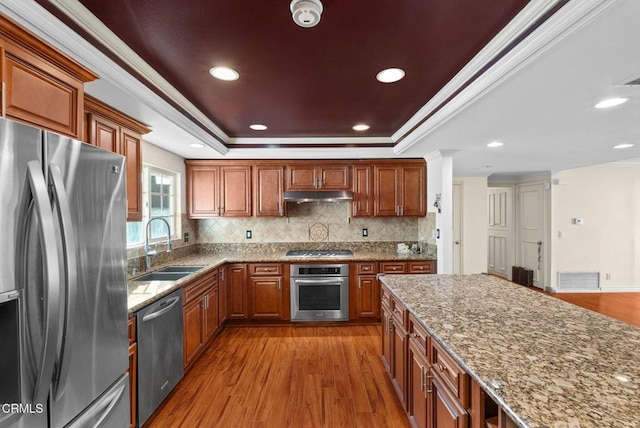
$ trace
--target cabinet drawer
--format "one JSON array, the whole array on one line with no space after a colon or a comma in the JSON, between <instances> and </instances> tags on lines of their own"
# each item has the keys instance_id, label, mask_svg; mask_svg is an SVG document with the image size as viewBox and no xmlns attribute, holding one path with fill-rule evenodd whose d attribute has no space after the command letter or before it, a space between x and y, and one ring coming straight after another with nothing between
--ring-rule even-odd
<instances>
[{"instance_id":1,"label":"cabinet drawer","mask_svg":"<svg viewBox=\"0 0 640 428\"><path fill-rule=\"evenodd\" d=\"M392 302L391 308L392 312L392 316L395 322L399 325L406 331L408 327L408 314L406 309L402 303L396 298L392 296L391 298Z\"/></svg>"},{"instance_id":2,"label":"cabinet drawer","mask_svg":"<svg viewBox=\"0 0 640 428\"><path fill-rule=\"evenodd\" d=\"M468 407L469 401L469 376L453 359L441 346L434 341L431 341L431 347L432 369L441 377L445 384L458 399L464 407Z\"/></svg>"},{"instance_id":3,"label":"cabinet drawer","mask_svg":"<svg viewBox=\"0 0 640 428\"><path fill-rule=\"evenodd\" d=\"M435 273L435 264L431 261L413 261L409 262L408 271L410 273L423 273L428 274Z\"/></svg>"},{"instance_id":4,"label":"cabinet drawer","mask_svg":"<svg viewBox=\"0 0 640 428\"><path fill-rule=\"evenodd\" d=\"M417 321L413 315L409 314L409 325L408 332L410 339L414 341L419 347L424 354L428 357L429 341L430 337L425 328Z\"/></svg>"},{"instance_id":5,"label":"cabinet drawer","mask_svg":"<svg viewBox=\"0 0 640 428\"><path fill-rule=\"evenodd\" d=\"M251 264L249 268L250 270L250 276L272 276L274 275L278 276L282 275L282 264Z\"/></svg>"},{"instance_id":6,"label":"cabinet drawer","mask_svg":"<svg viewBox=\"0 0 640 428\"><path fill-rule=\"evenodd\" d=\"M217 271L214 271L188 284L183 287L184 291L184 300L183 305L185 305L198 297L206 291L210 287L217 284Z\"/></svg>"},{"instance_id":7,"label":"cabinet drawer","mask_svg":"<svg viewBox=\"0 0 640 428\"><path fill-rule=\"evenodd\" d=\"M406 269L406 263L404 262L380 262L380 272L383 273L405 273Z\"/></svg>"},{"instance_id":8,"label":"cabinet drawer","mask_svg":"<svg viewBox=\"0 0 640 428\"><path fill-rule=\"evenodd\" d=\"M136 342L136 327L135 318L131 316L128 320L128 335L129 345L130 345L135 342Z\"/></svg>"},{"instance_id":9,"label":"cabinet drawer","mask_svg":"<svg viewBox=\"0 0 640 428\"><path fill-rule=\"evenodd\" d=\"M358 275L375 274L377 273L377 263L375 262L368 262L366 263L358 263L357 266L357 271Z\"/></svg>"}]
</instances>

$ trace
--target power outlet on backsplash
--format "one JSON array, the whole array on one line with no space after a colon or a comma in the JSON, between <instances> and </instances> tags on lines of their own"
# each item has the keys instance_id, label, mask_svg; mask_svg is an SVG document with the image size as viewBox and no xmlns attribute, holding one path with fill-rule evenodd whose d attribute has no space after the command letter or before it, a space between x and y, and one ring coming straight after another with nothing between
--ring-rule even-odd
<instances>
[{"instance_id":1,"label":"power outlet on backsplash","mask_svg":"<svg viewBox=\"0 0 640 428\"><path fill-rule=\"evenodd\" d=\"M186 232L184 234L184 243L188 243L189 241L189 234L190 233Z\"/></svg>"}]
</instances>

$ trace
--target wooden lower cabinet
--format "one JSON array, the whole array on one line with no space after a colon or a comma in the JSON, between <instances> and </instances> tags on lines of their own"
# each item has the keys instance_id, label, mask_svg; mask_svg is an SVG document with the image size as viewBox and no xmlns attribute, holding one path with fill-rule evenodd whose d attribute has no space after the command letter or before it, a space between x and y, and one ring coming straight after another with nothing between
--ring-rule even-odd
<instances>
[{"instance_id":1,"label":"wooden lower cabinet","mask_svg":"<svg viewBox=\"0 0 640 428\"><path fill-rule=\"evenodd\" d=\"M249 282L250 286L250 315L251 319L266 319L279 320L283 319L283 306L282 277L251 277Z\"/></svg>"},{"instance_id":2,"label":"wooden lower cabinet","mask_svg":"<svg viewBox=\"0 0 640 428\"><path fill-rule=\"evenodd\" d=\"M403 405L406 410L406 391L407 341L407 331L400 325L395 320L392 324L393 328L392 335L392 369L391 376L392 382Z\"/></svg>"},{"instance_id":3,"label":"wooden lower cabinet","mask_svg":"<svg viewBox=\"0 0 640 428\"><path fill-rule=\"evenodd\" d=\"M357 277L357 287L356 294L357 298L356 307L356 319L380 319L380 308L379 283L375 275L364 275Z\"/></svg>"},{"instance_id":4,"label":"wooden lower cabinet","mask_svg":"<svg viewBox=\"0 0 640 428\"><path fill-rule=\"evenodd\" d=\"M130 428L135 428L137 425L137 343L135 318L131 317L128 321L128 325L129 347L128 351L129 361L129 367L128 371L129 375L130 391Z\"/></svg>"},{"instance_id":5,"label":"wooden lower cabinet","mask_svg":"<svg viewBox=\"0 0 640 428\"><path fill-rule=\"evenodd\" d=\"M393 330L392 323L392 315L389 307L383 304L381 312L382 312L382 358L385 368L389 374L391 373L392 355L392 341L393 337L392 334Z\"/></svg>"},{"instance_id":6,"label":"wooden lower cabinet","mask_svg":"<svg viewBox=\"0 0 640 428\"><path fill-rule=\"evenodd\" d=\"M228 316L228 286L226 277L227 277L227 266L223 266L218 269L218 298L219 306L218 310L219 318L219 326L222 327L226 321Z\"/></svg>"},{"instance_id":7,"label":"wooden lower cabinet","mask_svg":"<svg viewBox=\"0 0 640 428\"><path fill-rule=\"evenodd\" d=\"M248 271L247 264L232 264L227 266L227 277L228 307L227 309L228 319L233 320L242 320L249 319L249 308L247 282L247 273Z\"/></svg>"},{"instance_id":8,"label":"wooden lower cabinet","mask_svg":"<svg viewBox=\"0 0 640 428\"><path fill-rule=\"evenodd\" d=\"M219 316L219 298L217 277L218 273L216 270L203 277L195 280L184 287L183 312L183 366L185 370L191 366L204 350L206 344L219 330L220 325Z\"/></svg>"},{"instance_id":9,"label":"wooden lower cabinet","mask_svg":"<svg viewBox=\"0 0 640 428\"><path fill-rule=\"evenodd\" d=\"M408 374L407 379L408 383L407 394L407 413L412 426L418 428L427 428L430 414L429 401L430 394L428 389L429 371L429 363L424 351L416 342L410 338L408 346Z\"/></svg>"},{"instance_id":10,"label":"wooden lower cabinet","mask_svg":"<svg viewBox=\"0 0 640 428\"><path fill-rule=\"evenodd\" d=\"M441 378L436 374L430 379L431 389L431 394L433 398L433 428L468 428L469 424L469 413L456 398L445 385Z\"/></svg>"}]
</instances>

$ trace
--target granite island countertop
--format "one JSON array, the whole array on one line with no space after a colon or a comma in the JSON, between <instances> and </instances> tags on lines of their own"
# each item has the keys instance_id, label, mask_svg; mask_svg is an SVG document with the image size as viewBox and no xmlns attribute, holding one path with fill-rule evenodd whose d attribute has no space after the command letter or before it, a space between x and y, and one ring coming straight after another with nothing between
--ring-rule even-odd
<instances>
[{"instance_id":1,"label":"granite island countertop","mask_svg":"<svg viewBox=\"0 0 640 428\"><path fill-rule=\"evenodd\" d=\"M128 278L128 312L134 312L140 309L196 279L207 274L226 263L280 263L284 262L297 263L314 263L318 262L333 263L340 263L374 261L410 261L433 260L422 254L400 254L385 252L354 252L354 256L342 257L315 257L311 258L291 257L286 257L285 252L265 253L228 252L230 253L196 253L170 262L162 265L154 266L155 271L167 266L181 265L186 266L204 266L204 268L176 281L135 281L135 278ZM148 272L142 272L139 276Z\"/></svg>"},{"instance_id":2,"label":"granite island countertop","mask_svg":"<svg viewBox=\"0 0 640 428\"><path fill-rule=\"evenodd\" d=\"M613 319L495 277L479 275L385 275L381 280L425 326L428 331L507 413L520 427L599 427L640 427L640 328Z\"/></svg>"}]
</instances>

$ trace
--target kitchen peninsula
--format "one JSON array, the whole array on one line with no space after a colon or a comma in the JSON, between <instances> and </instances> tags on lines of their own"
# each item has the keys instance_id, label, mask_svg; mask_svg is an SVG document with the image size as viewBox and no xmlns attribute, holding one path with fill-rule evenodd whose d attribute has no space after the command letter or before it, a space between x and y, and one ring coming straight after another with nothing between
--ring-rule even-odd
<instances>
[{"instance_id":1,"label":"kitchen peninsula","mask_svg":"<svg viewBox=\"0 0 640 428\"><path fill-rule=\"evenodd\" d=\"M438 405L442 389L453 389L453 400L461 412L452 416L474 427L485 427L485 399L494 403L519 427L634 427L640 425L640 361L637 352L640 346L640 329L494 277L479 275L386 275L381 277L383 308L391 306L391 326L405 310L408 327L405 333L410 355L413 348L411 341L423 339L426 360L423 381L424 399L433 414L421 415L424 421L442 410ZM414 417L411 411L412 393L411 359L406 358L406 388L409 418ZM383 348L386 335L383 331ZM446 363L436 362L437 357Z\"/></svg>"}]
</instances>

